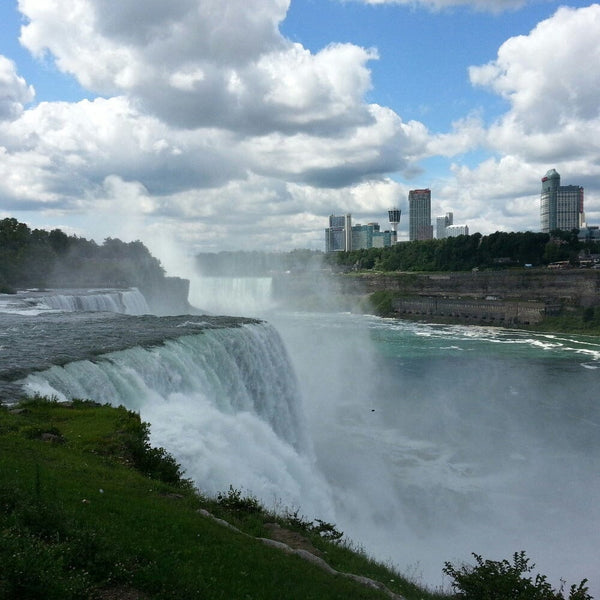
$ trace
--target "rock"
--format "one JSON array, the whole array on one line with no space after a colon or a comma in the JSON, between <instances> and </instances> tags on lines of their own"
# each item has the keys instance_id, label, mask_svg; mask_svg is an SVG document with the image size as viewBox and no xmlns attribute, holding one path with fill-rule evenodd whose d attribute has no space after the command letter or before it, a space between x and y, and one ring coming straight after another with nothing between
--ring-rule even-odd
<instances>
[{"instance_id":1,"label":"rock","mask_svg":"<svg viewBox=\"0 0 600 600\"><path fill-rule=\"evenodd\" d=\"M322 553L316 548L312 544L309 539L299 533L282 527L276 523L266 523L265 526L271 539L281 542L295 549L302 549L318 557L322 557Z\"/></svg>"}]
</instances>

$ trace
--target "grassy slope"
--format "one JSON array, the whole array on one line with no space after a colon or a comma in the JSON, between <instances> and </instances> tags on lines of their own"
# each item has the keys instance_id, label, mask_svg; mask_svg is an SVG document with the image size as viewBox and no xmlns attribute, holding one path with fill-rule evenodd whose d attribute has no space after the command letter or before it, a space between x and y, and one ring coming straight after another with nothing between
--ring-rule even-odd
<instances>
[{"instance_id":1,"label":"grassy slope","mask_svg":"<svg viewBox=\"0 0 600 600\"><path fill-rule=\"evenodd\" d=\"M237 508L205 498L193 490L190 483L172 476L179 468L169 456L148 447L146 430L136 414L125 410L76 401L72 406L36 401L24 404L22 413L0 408L0 599L138 598L235 599L371 599L388 597L382 592L372 590L339 576L333 576L305 561L264 545L252 536L269 537L264 523L276 519L252 503L241 502ZM429 594L402 580L393 572L340 544L330 543L313 533L311 540L335 570L363 575L384 582L389 588L410 598L435 599L443 596ZM199 507L207 509L251 534L247 537L198 514ZM150 478L140 471L158 473L171 484ZM57 437L45 441L40 434L51 432ZM304 535L310 533L299 523Z\"/></svg>"}]
</instances>

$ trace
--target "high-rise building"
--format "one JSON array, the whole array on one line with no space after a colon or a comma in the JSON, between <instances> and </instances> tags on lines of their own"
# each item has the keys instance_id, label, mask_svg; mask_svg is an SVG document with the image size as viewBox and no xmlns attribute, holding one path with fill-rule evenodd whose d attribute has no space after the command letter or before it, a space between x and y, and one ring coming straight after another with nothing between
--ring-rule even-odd
<instances>
[{"instance_id":1,"label":"high-rise building","mask_svg":"<svg viewBox=\"0 0 600 600\"><path fill-rule=\"evenodd\" d=\"M433 238L433 227L431 223L431 193L430 189L419 189L409 191L409 241L420 240L429 240Z\"/></svg>"},{"instance_id":2,"label":"high-rise building","mask_svg":"<svg viewBox=\"0 0 600 600\"><path fill-rule=\"evenodd\" d=\"M583 209L584 191L583 187L574 185L560 186L560 174L554 169L550 169L542 179L542 186L540 200L540 215L541 231L546 234L556 229L568 231L581 228L584 221L584 213Z\"/></svg>"},{"instance_id":3,"label":"high-rise building","mask_svg":"<svg viewBox=\"0 0 600 600\"><path fill-rule=\"evenodd\" d=\"M387 247L394 245L397 241L397 232L390 230L384 231L378 231L373 233L372 243L372 247L376 248L380 248Z\"/></svg>"},{"instance_id":4,"label":"high-rise building","mask_svg":"<svg viewBox=\"0 0 600 600\"><path fill-rule=\"evenodd\" d=\"M381 231L379 224L374 222L363 225L360 224L352 225L351 214L341 216L330 215L329 219L329 227L325 231L326 252L346 251L390 246L394 243L395 237L393 231Z\"/></svg>"},{"instance_id":5,"label":"high-rise building","mask_svg":"<svg viewBox=\"0 0 600 600\"><path fill-rule=\"evenodd\" d=\"M467 225L455 225L453 222L453 212L449 212L444 216L436 217L436 239L443 239L451 237L456 237L460 235L469 235L469 229Z\"/></svg>"},{"instance_id":6,"label":"high-rise building","mask_svg":"<svg viewBox=\"0 0 600 600\"><path fill-rule=\"evenodd\" d=\"M325 231L325 238L326 252L349 251L352 249L352 224L351 213L342 216L330 215L329 220L329 227Z\"/></svg>"},{"instance_id":7,"label":"high-rise building","mask_svg":"<svg viewBox=\"0 0 600 600\"><path fill-rule=\"evenodd\" d=\"M467 225L451 225L446 228L446 233L445 231L446 238L455 237L462 235L469 235L469 229Z\"/></svg>"},{"instance_id":8,"label":"high-rise building","mask_svg":"<svg viewBox=\"0 0 600 600\"><path fill-rule=\"evenodd\" d=\"M453 224L453 212L448 212L445 216L437 217L436 220L436 239L444 239L447 235L446 229Z\"/></svg>"},{"instance_id":9,"label":"high-rise building","mask_svg":"<svg viewBox=\"0 0 600 600\"><path fill-rule=\"evenodd\" d=\"M352 249L354 250L370 248L372 247L373 234L375 230L379 231L379 225L371 223L366 225L357 224L352 227Z\"/></svg>"},{"instance_id":10,"label":"high-rise building","mask_svg":"<svg viewBox=\"0 0 600 600\"><path fill-rule=\"evenodd\" d=\"M393 231L381 231L379 223L373 222L366 225L357 224L352 227L352 250L375 248L376 247L381 248L391 246L394 242L395 237Z\"/></svg>"}]
</instances>

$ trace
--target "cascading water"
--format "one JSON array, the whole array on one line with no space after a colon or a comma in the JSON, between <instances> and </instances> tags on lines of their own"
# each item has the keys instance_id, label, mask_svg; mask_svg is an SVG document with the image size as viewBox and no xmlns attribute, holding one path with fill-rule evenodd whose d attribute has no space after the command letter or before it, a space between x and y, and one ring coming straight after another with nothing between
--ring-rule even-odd
<instances>
[{"instance_id":1,"label":"cascading water","mask_svg":"<svg viewBox=\"0 0 600 600\"><path fill-rule=\"evenodd\" d=\"M297 383L286 352L276 331L265 323L218 329L208 329L194 335L185 335L185 329L195 325L184 324L181 337L152 348L136 347L103 355L96 360L76 361L29 375L24 381L25 391L64 399L86 398L105 403L121 404L140 413L143 419L151 422L152 442L167 448L186 469L186 475L192 478L203 491L214 493L226 489L230 484L250 490L268 505L299 506L325 518L331 518L332 506L327 484L316 468L298 391Z\"/></svg>"},{"instance_id":2,"label":"cascading water","mask_svg":"<svg viewBox=\"0 0 600 600\"><path fill-rule=\"evenodd\" d=\"M191 300L193 305L212 313L244 316L261 314L272 309L276 306L272 296L272 277L203 277L199 280L192 281L193 289L191 293Z\"/></svg>"},{"instance_id":3,"label":"cascading water","mask_svg":"<svg viewBox=\"0 0 600 600\"><path fill-rule=\"evenodd\" d=\"M125 290L112 289L90 290L48 290L44 291L32 290L22 291L15 294L0 294L0 313L22 314L31 316L52 311L77 312L109 312L132 315L144 315L152 312L143 294L136 287Z\"/></svg>"},{"instance_id":4,"label":"cascading water","mask_svg":"<svg viewBox=\"0 0 600 600\"><path fill-rule=\"evenodd\" d=\"M71 293L60 293L35 297L28 300L37 305L45 305L52 309L71 312L82 311L90 311L97 312L102 311L136 315L149 314L151 311L144 297L137 289L117 290L111 291L105 290Z\"/></svg>"},{"instance_id":5,"label":"cascading water","mask_svg":"<svg viewBox=\"0 0 600 600\"><path fill-rule=\"evenodd\" d=\"M512 553L523 550L558 589L562 576L571 584L587 576L593 596L600 592L597 576L598 541L592 532L600 521L600 510L590 503L600 490L593 466L600 460L600 410L588 391L595 388L600 367L600 350L594 341L555 338L492 328L417 326L402 321L373 319L345 313L314 314L270 311L268 302L258 306L254 297L250 303L236 297L237 314L266 316L281 334L299 379L318 466L334 500L334 523L377 558L397 565L402 571L431 586L443 586L443 561L470 562L472 551L491 559L511 558ZM191 284L191 302L196 304L206 286L204 277Z\"/></svg>"}]
</instances>

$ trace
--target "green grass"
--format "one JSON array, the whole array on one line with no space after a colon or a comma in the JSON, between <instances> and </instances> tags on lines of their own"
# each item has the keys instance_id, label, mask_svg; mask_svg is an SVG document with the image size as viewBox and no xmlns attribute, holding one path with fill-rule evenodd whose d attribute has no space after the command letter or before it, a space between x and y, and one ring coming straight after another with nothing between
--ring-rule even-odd
<instances>
[{"instance_id":1,"label":"green grass","mask_svg":"<svg viewBox=\"0 0 600 600\"><path fill-rule=\"evenodd\" d=\"M596 307L592 309L588 308L584 309L580 308L570 311L563 311L562 315L552 316L547 316L539 323L526 328L537 331L561 333L567 333L596 336L600 336L600 307Z\"/></svg>"},{"instance_id":2,"label":"green grass","mask_svg":"<svg viewBox=\"0 0 600 600\"><path fill-rule=\"evenodd\" d=\"M337 531L329 524L311 524L296 515L273 515L233 488L218 498L206 498L181 477L180 468L164 450L149 447L147 425L141 422L138 415L125 409L75 401L71 406L39 399L21 404L18 411L0 408L0 599L61 599L133 597L164 599L339 599L374 599L387 597L382 591L372 590L343 577L331 575L295 555L289 555L260 543L255 537L269 537L265 523L276 520L308 537L334 569L373 578L409 599L433 600L447 597L422 590L343 542L324 539ZM249 534L237 533L198 513L202 507Z\"/></svg>"}]
</instances>

